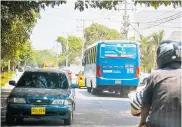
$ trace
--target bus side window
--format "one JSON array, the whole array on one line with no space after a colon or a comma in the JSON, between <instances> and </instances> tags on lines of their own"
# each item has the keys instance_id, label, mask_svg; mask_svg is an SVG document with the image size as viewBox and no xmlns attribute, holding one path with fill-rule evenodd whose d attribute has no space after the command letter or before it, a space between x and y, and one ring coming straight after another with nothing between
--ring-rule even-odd
<instances>
[{"instance_id":1,"label":"bus side window","mask_svg":"<svg viewBox=\"0 0 182 127\"><path fill-rule=\"evenodd\" d=\"M88 55L88 50L87 53L87 65L88 63L88 58L89 60Z\"/></svg>"},{"instance_id":2,"label":"bus side window","mask_svg":"<svg viewBox=\"0 0 182 127\"><path fill-rule=\"evenodd\" d=\"M96 47L94 47L94 63L96 63Z\"/></svg>"},{"instance_id":3,"label":"bus side window","mask_svg":"<svg viewBox=\"0 0 182 127\"><path fill-rule=\"evenodd\" d=\"M92 57L91 48L90 51L90 65L92 62Z\"/></svg>"},{"instance_id":4,"label":"bus side window","mask_svg":"<svg viewBox=\"0 0 182 127\"><path fill-rule=\"evenodd\" d=\"M95 47L93 47L93 63L95 63Z\"/></svg>"},{"instance_id":5,"label":"bus side window","mask_svg":"<svg viewBox=\"0 0 182 127\"><path fill-rule=\"evenodd\" d=\"M94 62L94 46L92 49L92 65Z\"/></svg>"},{"instance_id":6,"label":"bus side window","mask_svg":"<svg viewBox=\"0 0 182 127\"><path fill-rule=\"evenodd\" d=\"M90 49L88 52L88 64L90 64Z\"/></svg>"},{"instance_id":7,"label":"bus side window","mask_svg":"<svg viewBox=\"0 0 182 127\"><path fill-rule=\"evenodd\" d=\"M93 48L91 48L91 65L93 62Z\"/></svg>"}]
</instances>

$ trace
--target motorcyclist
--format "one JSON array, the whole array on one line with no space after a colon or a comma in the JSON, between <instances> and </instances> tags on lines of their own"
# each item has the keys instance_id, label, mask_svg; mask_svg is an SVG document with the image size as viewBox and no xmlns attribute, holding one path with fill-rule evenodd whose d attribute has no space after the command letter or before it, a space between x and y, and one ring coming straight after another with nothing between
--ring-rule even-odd
<instances>
[{"instance_id":1,"label":"motorcyclist","mask_svg":"<svg viewBox=\"0 0 182 127\"><path fill-rule=\"evenodd\" d=\"M178 42L169 40L162 42L159 46L157 50L157 59L158 70L152 72L148 79L146 87L144 88L142 101L141 112L141 120L139 126L140 127L144 126L145 125L148 127L181 127L181 82L180 82L182 78L181 73L181 44L182 42Z\"/></svg>"}]
</instances>

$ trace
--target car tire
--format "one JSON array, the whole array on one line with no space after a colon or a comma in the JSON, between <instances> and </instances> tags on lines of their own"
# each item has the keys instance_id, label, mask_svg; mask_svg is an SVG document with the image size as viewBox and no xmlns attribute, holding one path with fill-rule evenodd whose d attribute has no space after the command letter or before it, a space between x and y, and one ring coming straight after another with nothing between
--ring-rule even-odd
<instances>
[{"instance_id":1,"label":"car tire","mask_svg":"<svg viewBox=\"0 0 182 127\"><path fill-rule=\"evenodd\" d=\"M15 120L15 119L10 113L6 113L6 124L9 125L13 125L13 124Z\"/></svg>"},{"instance_id":2,"label":"car tire","mask_svg":"<svg viewBox=\"0 0 182 127\"><path fill-rule=\"evenodd\" d=\"M68 119L64 119L64 125L71 125L73 116L73 112L72 111L69 115L69 118Z\"/></svg>"},{"instance_id":3,"label":"car tire","mask_svg":"<svg viewBox=\"0 0 182 127\"><path fill-rule=\"evenodd\" d=\"M22 124L23 122L23 118L19 117L21 118L16 118L16 124Z\"/></svg>"},{"instance_id":4,"label":"car tire","mask_svg":"<svg viewBox=\"0 0 182 127\"><path fill-rule=\"evenodd\" d=\"M87 87L87 92L91 92L91 87Z\"/></svg>"}]
</instances>

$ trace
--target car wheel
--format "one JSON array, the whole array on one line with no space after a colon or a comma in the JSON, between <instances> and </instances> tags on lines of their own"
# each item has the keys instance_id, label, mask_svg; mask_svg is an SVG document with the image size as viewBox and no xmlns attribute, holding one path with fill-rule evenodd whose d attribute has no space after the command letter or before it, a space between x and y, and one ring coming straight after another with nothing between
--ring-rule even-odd
<instances>
[{"instance_id":1,"label":"car wheel","mask_svg":"<svg viewBox=\"0 0 182 127\"><path fill-rule=\"evenodd\" d=\"M73 115L72 111L69 115L69 118L64 120L64 125L71 125L73 116L72 113Z\"/></svg>"},{"instance_id":2,"label":"car wheel","mask_svg":"<svg viewBox=\"0 0 182 127\"><path fill-rule=\"evenodd\" d=\"M71 112L72 117L72 121L74 119L74 115L73 111L74 109L72 107L72 114ZM74 108L75 108L75 107L74 106Z\"/></svg>"},{"instance_id":3,"label":"car wheel","mask_svg":"<svg viewBox=\"0 0 182 127\"><path fill-rule=\"evenodd\" d=\"M23 118L19 117L21 118L16 118L16 124L22 124L23 122Z\"/></svg>"},{"instance_id":4,"label":"car wheel","mask_svg":"<svg viewBox=\"0 0 182 127\"><path fill-rule=\"evenodd\" d=\"M12 125L14 123L15 119L10 113L6 113L6 124L8 125Z\"/></svg>"},{"instance_id":5,"label":"car wheel","mask_svg":"<svg viewBox=\"0 0 182 127\"><path fill-rule=\"evenodd\" d=\"M73 110L75 111L76 110L75 101L73 104Z\"/></svg>"}]
</instances>

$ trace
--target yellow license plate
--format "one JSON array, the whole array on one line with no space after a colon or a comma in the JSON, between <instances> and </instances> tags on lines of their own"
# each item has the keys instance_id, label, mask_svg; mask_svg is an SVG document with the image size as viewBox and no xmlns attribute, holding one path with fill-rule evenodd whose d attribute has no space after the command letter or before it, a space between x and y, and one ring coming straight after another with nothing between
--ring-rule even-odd
<instances>
[{"instance_id":1,"label":"yellow license plate","mask_svg":"<svg viewBox=\"0 0 182 127\"><path fill-rule=\"evenodd\" d=\"M43 107L32 107L31 110L31 115L45 115L45 108Z\"/></svg>"}]
</instances>

